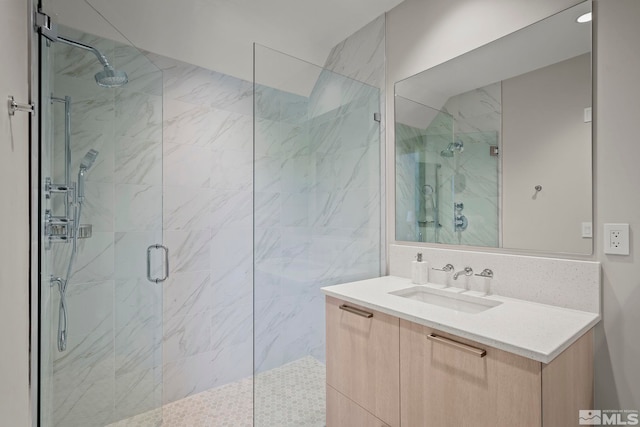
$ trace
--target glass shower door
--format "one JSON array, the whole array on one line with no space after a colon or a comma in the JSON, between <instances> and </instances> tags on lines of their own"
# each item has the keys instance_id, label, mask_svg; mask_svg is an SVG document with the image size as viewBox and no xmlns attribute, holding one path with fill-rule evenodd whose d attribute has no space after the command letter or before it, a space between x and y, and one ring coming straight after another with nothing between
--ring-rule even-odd
<instances>
[{"instance_id":1,"label":"glass shower door","mask_svg":"<svg viewBox=\"0 0 640 427\"><path fill-rule=\"evenodd\" d=\"M144 55L127 43L60 26L56 42L41 36L40 87L41 122L40 155L40 400L39 423L47 427L82 427L115 425L136 416L139 425L154 426L162 423L162 325L163 279L168 273L168 254L163 247L162 186L162 74ZM109 69L100 58L101 54L109 63Z\"/></svg>"}]
</instances>

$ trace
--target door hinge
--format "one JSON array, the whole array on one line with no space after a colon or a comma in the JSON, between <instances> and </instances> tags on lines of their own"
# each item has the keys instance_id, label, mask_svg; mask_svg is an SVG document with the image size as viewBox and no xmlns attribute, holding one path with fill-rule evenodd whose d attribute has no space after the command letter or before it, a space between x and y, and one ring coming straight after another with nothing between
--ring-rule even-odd
<instances>
[{"instance_id":1,"label":"door hinge","mask_svg":"<svg viewBox=\"0 0 640 427\"><path fill-rule=\"evenodd\" d=\"M41 35L52 41L57 41L58 35L58 28L56 20L48 15L44 13L39 9L36 13L35 22L36 28Z\"/></svg>"},{"instance_id":2,"label":"door hinge","mask_svg":"<svg viewBox=\"0 0 640 427\"><path fill-rule=\"evenodd\" d=\"M374 121L379 122L381 122L381 114L377 112L375 113L374 114Z\"/></svg>"}]
</instances>

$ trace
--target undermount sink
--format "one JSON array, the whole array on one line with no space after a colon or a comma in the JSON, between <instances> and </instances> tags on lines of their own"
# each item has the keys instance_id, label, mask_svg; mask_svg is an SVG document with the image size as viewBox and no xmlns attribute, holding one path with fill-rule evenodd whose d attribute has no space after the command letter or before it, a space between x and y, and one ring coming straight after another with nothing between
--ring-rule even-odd
<instances>
[{"instance_id":1,"label":"undermount sink","mask_svg":"<svg viewBox=\"0 0 640 427\"><path fill-rule=\"evenodd\" d=\"M469 295L466 295L449 291L434 289L423 286L413 286L413 287L402 289L397 291L389 292L389 294L398 296L445 308L451 309L455 311L473 314L483 312L501 304L502 302Z\"/></svg>"}]
</instances>

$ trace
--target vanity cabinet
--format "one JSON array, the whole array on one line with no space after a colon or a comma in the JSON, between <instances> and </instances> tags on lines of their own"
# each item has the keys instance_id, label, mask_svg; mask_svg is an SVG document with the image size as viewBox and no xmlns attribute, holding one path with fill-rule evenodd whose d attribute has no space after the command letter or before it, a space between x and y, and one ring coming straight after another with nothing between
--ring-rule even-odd
<instances>
[{"instance_id":1,"label":"vanity cabinet","mask_svg":"<svg viewBox=\"0 0 640 427\"><path fill-rule=\"evenodd\" d=\"M326 304L327 360L327 427L366 425L367 426L385 425L396 427L400 425L399 334L399 318L365 308L327 296ZM366 416L371 416L380 421L366 423ZM369 414L363 413L352 405L357 406Z\"/></svg>"},{"instance_id":2,"label":"vanity cabinet","mask_svg":"<svg viewBox=\"0 0 640 427\"><path fill-rule=\"evenodd\" d=\"M593 331L589 331L548 364L465 339L327 296L326 313L327 335L327 427L379 426L398 427L459 427L463 426L486 427L507 426L530 427L557 427L578 426L578 410L593 408Z\"/></svg>"},{"instance_id":3,"label":"vanity cabinet","mask_svg":"<svg viewBox=\"0 0 640 427\"><path fill-rule=\"evenodd\" d=\"M549 364L544 364L533 360L400 319L401 387L401 425L414 427L427 426L452 427L465 426L484 427L507 426L532 427L565 427L578 425L578 410L593 408L593 331L588 332Z\"/></svg>"},{"instance_id":4,"label":"vanity cabinet","mask_svg":"<svg viewBox=\"0 0 640 427\"><path fill-rule=\"evenodd\" d=\"M327 414L326 425L330 427L333 426L358 427L391 427L385 423L357 404L336 390L332 387L327 385Z\"/></svg>"},{"instance_id":5,"label":"vanity cabinet","mask_svg":"<svg viewBox=\"0 0 640 427\"><path fill-rule=\"evenodd\" d=\"M541 426L540 363L526 358L442 333L417 324L400 320L401 344L401 364L402 426L484 426L488 427L503 426Z\"/></svg>"}]
</instances>

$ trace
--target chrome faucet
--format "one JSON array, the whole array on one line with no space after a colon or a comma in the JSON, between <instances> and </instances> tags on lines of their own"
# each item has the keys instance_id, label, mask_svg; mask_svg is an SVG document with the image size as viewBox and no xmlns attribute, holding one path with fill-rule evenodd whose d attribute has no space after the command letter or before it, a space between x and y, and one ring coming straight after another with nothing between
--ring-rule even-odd
<instances>
[{"instance_id":1,"label":"chrome faucet","mask_svg":"<svg viewBox=\"0 0 640 427\"><path fill-rule=\"evenodd\" d=\"M493 278L493 271L490 269L486 268L479 274L475 274L475 276L478 276L488 278Z\"/></svg>"},{"instance_id":2,"label":"chrome faucet","mask_svg":"<svg viewBox=\"0 0 640 427\"><path fill-rule=\"evenodd\" d=\"M457 280L459 276L460 276L463 272L465 276L469 276L473 275L473 271L471 267L465 267L464 270L459 271L455 273L454 272L453 279L456 280Z\"/></svg>"},{"instance_id":3,"label":"chrome faucet","mask_svg":"<svg viewBox=\"0 0 640 427\"><path fill-rule=\"evenodd\" d=\"M449 272L454 270L454 266L451 264L447 264L442 268L432 268L432 270L439 271Z\"/></svg>"}]
</instances>

